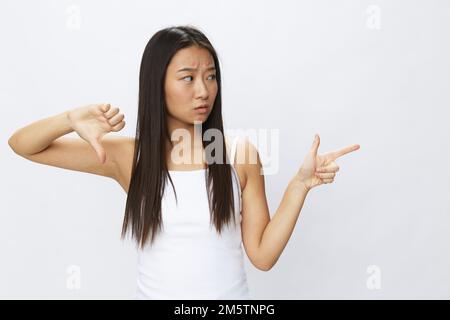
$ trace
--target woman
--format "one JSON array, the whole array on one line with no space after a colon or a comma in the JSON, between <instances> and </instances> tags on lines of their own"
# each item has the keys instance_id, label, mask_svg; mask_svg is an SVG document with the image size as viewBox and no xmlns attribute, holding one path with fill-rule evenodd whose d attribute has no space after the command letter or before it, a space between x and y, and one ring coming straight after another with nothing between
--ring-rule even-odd
<instances>
[{"instance_id":1,"label":"woman","mask_svg":"<svg viewBox=\"0 0 450 320\"><path fill-rule=\"evenodd\" d=\"M123 239L129 230L138 248L137 299L250 299L243 261L242 243L249 260L257 269L269 271L279 258L290 237L307 194L313 187L332 182L339 168L333 160L360 147L356 145L323 155L317 155L319 140L317 134L303 164L289 183L279 208L270 220L259 156L255 147L247 140L237 141L235 146L224 135L222 116L220 67L216 52L206 36L199 29L189 26L179 26L161 29L149 41L144 51L140 68L138 117L135 138L116 136L102 137L107 133L120 131L125 126L124 115L109 104L90 105L69 110L58 115L35 122L19 130L10 138L9 143L16 153L34 162L110 177L118 182L127 193L127 199L122 234ZM61 137L73 131L82 138ZM206 138L211 132L218 133L214 140ZM247 160L247 154L255 155L253 163ZM213 158L206 153L215 145ZM183 138L181 143L175 138L181 131ZM243 161L235 161L235 150ZM179 161L180 154L189 161ZM166 188L169 181L172 188Z\"/></svg>"}]
</instances>

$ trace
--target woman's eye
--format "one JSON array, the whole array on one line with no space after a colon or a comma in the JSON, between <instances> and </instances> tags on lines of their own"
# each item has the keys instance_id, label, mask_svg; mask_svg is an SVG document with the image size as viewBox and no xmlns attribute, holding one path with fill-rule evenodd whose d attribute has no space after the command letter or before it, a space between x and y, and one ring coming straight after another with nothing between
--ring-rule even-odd
<instances>
[{"instance_id":1,"label":"woman's eye","mask_svg":"<svg viewBox=\"0 0 450 320\"><path fill-rule=\"evenodd\" d=\"M214 74L213 74L209 76L213 78L211 79L216 79L216 75ZM193 76L187 76L183 78L181 79L192 78L193 78Z\"/></svg>"}]
</instances>

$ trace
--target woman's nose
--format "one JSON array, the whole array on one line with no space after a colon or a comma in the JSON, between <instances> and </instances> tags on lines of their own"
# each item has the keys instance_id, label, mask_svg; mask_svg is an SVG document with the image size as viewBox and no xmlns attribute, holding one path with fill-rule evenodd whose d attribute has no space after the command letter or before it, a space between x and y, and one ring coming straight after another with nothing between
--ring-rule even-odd
<instances>
[{"instance_id":1,"label":"woman's nose","mask_svg":"<svg viewBox=\"0 0 450 320\"><path fill-rule=\"evenodd\" d=\"M199 81L198 82L196 88L196 94L198 97L207 98L208 96L208 89L204 82L201 80Z\"/></svg>"}]
</instances>

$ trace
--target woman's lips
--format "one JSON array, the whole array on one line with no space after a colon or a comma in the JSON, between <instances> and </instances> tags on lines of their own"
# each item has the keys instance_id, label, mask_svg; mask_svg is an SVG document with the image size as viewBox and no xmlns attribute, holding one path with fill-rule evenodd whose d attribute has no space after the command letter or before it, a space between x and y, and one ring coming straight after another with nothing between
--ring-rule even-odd
<instances>
[{"instance_id":1,"label":"woman's lips","mask_svg":"<svg viewBox=\"0 0 450 320\"><path fill-rule=\"evenodd\" d=\"M208 107L202 107L194 109L197 113L207 113L208 111Z\"/></svg>"}]
</instances>

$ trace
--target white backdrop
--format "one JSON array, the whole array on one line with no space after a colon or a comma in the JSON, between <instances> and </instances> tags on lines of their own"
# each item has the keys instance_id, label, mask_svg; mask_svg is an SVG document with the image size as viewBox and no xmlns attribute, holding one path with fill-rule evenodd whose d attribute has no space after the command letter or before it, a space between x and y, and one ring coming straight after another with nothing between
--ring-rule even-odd
<instances>
[{"instance_id":1,"label":"white backdrop","mask_svg":"<svg viewBox=\"0 0 450 320\"><path fill-rule=\"evenodd\" d=\"M251 295L257 299L339 299L450 298L450 177L449 164L450 44L450 2L446 0L348 1L341 0L281 1L23 1L3 0L0 5L0 51L1 151L0 298L50 299L130 299L135 291L136 257L133 244L119 240L127 194L111 179L37 164L18 156L9 148L7 140L15 130L34 121L86 104L108 102L121 108L127 125L119 134L134 136L137 110L138 74L141 56L148 40L159 29L172 25L193 24L203 30L218 51L222 69L224 121L227 129L279 129L280 136L278 173L266 176L266 190L272 216L276 211L289 180L300 166L316 132L321 138L319 154L357 143L362 149L336 160L340 168L334 183L315 187L308 195L291 239L277 264L268 272L259 271L245 258ZM73 276L80 276L80 288L68 286Z\"/></svg>"}]
</instances>

